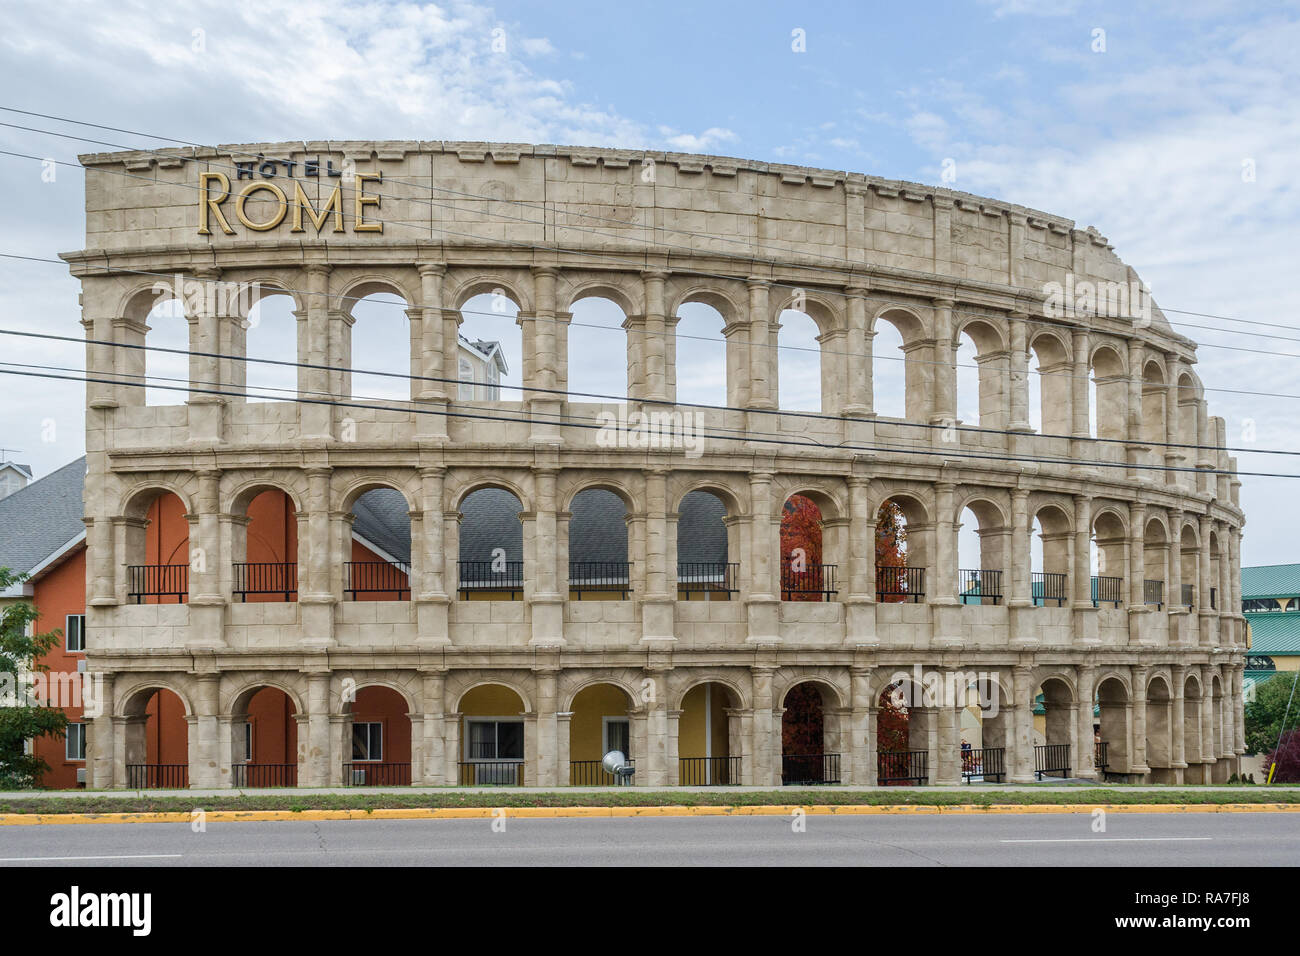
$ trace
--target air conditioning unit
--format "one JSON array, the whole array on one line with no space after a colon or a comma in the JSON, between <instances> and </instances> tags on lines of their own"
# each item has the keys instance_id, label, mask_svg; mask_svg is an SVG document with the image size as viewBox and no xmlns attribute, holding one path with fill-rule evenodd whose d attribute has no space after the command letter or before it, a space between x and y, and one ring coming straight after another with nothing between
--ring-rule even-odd
<instances>
[{"instance_id":1,"label":"air conditioning unit","mask_svg":"<svg viewBox=\"0 0 1300 956\"><path fill-rule=\"evenodd\" d=\"M84 786L87 781L87 768L78 768L76 771L76 784Z\"/></svg>"}]
</instances>

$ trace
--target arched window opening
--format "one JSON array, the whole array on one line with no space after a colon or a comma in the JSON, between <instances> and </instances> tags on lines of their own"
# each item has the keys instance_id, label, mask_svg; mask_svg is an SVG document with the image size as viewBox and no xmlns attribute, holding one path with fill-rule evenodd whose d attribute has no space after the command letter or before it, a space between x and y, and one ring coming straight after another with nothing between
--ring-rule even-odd
<instances>
[{"instance_id":1,"label":"arched window opening","mask_svg":"<svg viewBox=\"0 0 1300 956\"><path fill-rule=\"evenodd\" d=\"M628 508L623 499L613 492L602 488L588 488L578 493L573 499L568 531L569 553L569 591L571 600L627 600L633 591L632 568L629 558Z\"/></svg>"},{"instance_id":2,"label":"arched window opening","mask_svg":"<svg viewBox=\"0 0 1300 956\"><path fill-rule=\"evenodd\" d=\"M501 684L485 684L474 687L462 696L456 708L460 715L459 726L458 783L463 786L484 785L523 785L528 782L526 764L528 756L525 744L525 704L517 692Z\"/></svg>"},{"instance_id":3,"label":"arched window opening","mask_svg":"<svg viewBox=\"0 0 1300 956\"><path fill-rule=\"evenodd\" d=\"M144 340L147 347L143 359L146 385L144 404L151 406L174 406L184 404L189 397L191 370L191 360L188 353L191 348L191 329L181 299L168 298L155 303L146 316L147 329ZM224 387L220 382L196 382L195 387L202 389L220 389Z\"/></svg>"},{"instance_id":4,"label":"arched window opening","mask_svg":"<svg viewBox=\"0 0 1300 956\"><path fill-rule=\"evenodd\" d=\"M420 374L420 352L411 348L412 329L406 311L409 305L394 292L385 290L347 302L352 323L350 334L341 335L340 348L344 354L333 357L341 370L340 393L354 401L384 403L399 409L419 390L412 376Z\"/></svg>"},{"instance_id":5,"label":"arched window opening","mask_svg":"<svg viewBox=\"0 0 1300 956\"><path fill-rule=\"evenodd\" d=\"M351 601L410 601L411 540L409 506L403 494L392 488L378 487L366 491L357 498L352 507L350 558L344 568L344 597Z\"/></svg>"},{"instance_id":6,"label":"arched window opening","mask_svg":"<svg viewBox=\"0 0 1300 956\"><path fill-rule=\"evenodd\" d=\"M461 600L522 600L525 596L525 582L523 549L522 504L512 492L499 488L479 488L465 497L460 506L460 524L458 540L458 595Z\"/></svg>"},{"instance_id":7,"label":"arched window opening","mask_svg":"<svg viewBox=\"0 0 1300 956\"><path fill-rule=\"evenodd\" d=\"M797 684L788 691L783 702L782 723L782 785L808 785L835 784L840 782L841 730L838 711L834 697L824 685L811 681Z\"/></svg>"},{"instance_id":8,"label":"arched window opening","mask_svg":"<svg viewBox=\"0 0 1300 956\"><path fill-rule=\"evenodd\" d=\"M176 693L166 688L145 688L134 693L124 705L124 714L130 719L125 722L125 785L132 789L181 789L189 787L189 755L188 722L184 703Z\"/></svg>"},{"instance_id":9,"label":"arched window opening","mask_svg":"<svg viewBox=\"0 0 1300 956\"><path fill-rule=\"evenodd\" d=\"M620 403L635 390L635 382L643 381L647 370L632 363L628 332L623 328L628 318L618 304L606 298L589 296L574 302L571 306L572 317L568 337L568 386L571 391L586 394L571 396L575 402ZM613 398L594 398L587 395L613 396ZM642 329L643 336L651 333Z\"/></svg>"},{"instance_id":10,"label":"arched window opening","mask_svg":"<svg viewBox=\"0 0 1300 956\"><path fill-rule=\"evenodd\" d=\"M828 540L827 529L821 508L811 497L796 493L786 500L783 506L780 527L780 550L781 600L786 601L830 601L835 599L837 588L835 579L836 565L825 562Z\"/></svg>"},{"instance_id":11,"label":"arched window opening","mask_svg":"<svg viewBox=\"0 0 1300 956\"><path fill-rule=\"evenodd\" d=\"M572 715L569 720L569 784L576 786L612 786L635 781L635 776L625 780L614 776L603 765L603 756L614 751L621 753L626 759L625 765L635 769L635 757L645 743L634 739L631 718L633 703L626 691L614 684L600 683L587 686L576 694L569 708Z\"/></svg>"},{"instance_id":12,"label":"arched window opening","mask_svg":"<svg viewBox=\"0 0 1300 956\"><path fill-rule=\"evenodd\" d=\"M299 772L298 725L295 706L287 693L277 687L260 687L241 695L232 708L232 772L231 785L238 788L289 787L298 786Z\"/></svg>"},{"instance_id":13,"label":"arched window opening","mask_svg":"<svg viewBox=\"0 0 1300 956\"><path fill-rule=\"evenodd\" d=\"M1091 544L1095 573L1092 578L1091 591L1093 606L1098 607L1121 607L1125 601L1124 590L1124 572L1127 554L1127 539L1125 526L1114 513L1107 511L1098 516L1093 523Z\"/></svg>"},{"instance_id":14,"label":"arched window opening","mask_svg":"<svg viewBox=\"0 0 1300 956\"><path fill-rule=\"evenodd\" d=\"M984 501L976 501L962 510L957 532L957 543L959 562L957 589L959 601L967 605L998 605L1003 603L1005 595L1004 566L1004 551L1009 535L998 509Z\"/></svg>"},{"instance_id":15,"label":"arched window opening","mask_svg":"<svg viewBox=\"0 0 1300 956\"><path fill-rule=\"evenodd\" d=\"M876 324L872 347L872 389L874 410L878 417L904 419L912 417L908 410L908 375L910 371L905 351L903 334L895 324L882 317Z\"/></svg>"},{"instance_id":16,"label":"arched window opening","mask_svg":"<svg viewBox=\"0 0 1300 956\"><path fill-rule=\"evenodd\" d=\"M268 489L258 493L247 504L242 535L238 533L240 525L236 522L232 539L232 595L235 600L246 602L288 602L296 600L298 595L298 518L292 499L280 489Z\"/></svg>"},{"instance_id":17,"label":"arched window opening","mask_svg":"<svg viewBox=\"0 0 1300 956\"><path fill-rule=\"evenodd\" d=\"M189 545L189 524L184 503L172 492L160 491L135 500L129 516L136 519L125 524L126 550L127 601L136 604L164 604L187 603L190 585L189 578L192 557Z\"/></svg>"},{"instance_id":18,"label":"arched window opening","mask_svg":"<svg viewBox=\"0 0 1300 956\"><path fill-rule=\"evenodd\" d=\"M344 786L403 786L411 784L411 752L412 738L408 704L401 694L389 687L372 686L357 688L354 700L347 705L346 712L350 719L351 759L342 763L342 777Z\"/></svg>"},{"instance_id":19,"label":"arched window opening","mask_svg":"<svg viewBox=\"0 0 1300 956\"><path fill-rule=\"evenodd\" d=\"M742 783L743 719L739 710L739 701L726 685L716 682L708 682L691 687L682 698L677 726L678 784L684 786L736 785Z\"/></svg>"},{"instance_id":20,"label":"arched window opening","mask_svg":"<svg viewBox=\"0 0 1300 956\"><path fill-rule=\"evenodd\" d=\"M730 373L727 343L722 334L727 322L719 311L711 306L700 302L688 302L679 307L676 326L675 369L676 398L679 403L721 406L735 404L728 399ZM736 350L739 354L748 350Z\"/></svg>"},{"instance_id":21,"label":"arched window opening","mask_svg":"<svg viewBox=\"0 0 1300 956\"><path fill-rule=\"evenodd\" d=\"M252 306L243 324L245 362L232 362L232 367L240 378L235 383L249 402L281 402L294 400L305 383L307 370L275 363L300 361L304 350L300 346L306 332L306 319L300 321L294 314L294 300L287 294L273 292L258 299Z\"/></svg>"},{"instance_id":22,"label":"arched window opening","mask_svg":"<svg viewBox=\"0 0 1300 956\"><path fill-rule=\"evenodd\" d=\"M1071 565L1072 538L1070 517L1054 505L1039 510L1033 517L1030 546L1031 554L1031 597L1036 606L1066 607L1070 599L1069 572ZM1086 569L1079 569L1076 573L1086 573Z\"/></svg>"},{"instance_id":23,"label":"arched window opening","mask_svg":"<svg viewBox=\"0 0 1300 956\"><path fill-rule=\"evenodd\" d=\"M728 560L730 554L736 553L731 537L735 534L735 524L727 521L726 505L718 496L708 491L696 490L684 496L679 506L676 535L677 573L677 595L679 600L729 600L739 591L739 564Z\"/></svg>"},{"instance_id":24,"label":"arched window opening","mask_svg":"<svg viewBox=\"0 0 1300 956\"><path fill-rule=\"evenodd\" d=\"M819 330L816 321L804 312L787 309L780 313L777 341L778 349L778 407L782 409L823 412L822 370L822 359Z\"/></svg>"},{"instance_id":25,"label":"arched window opening","mask_svg":"<svg viewBox=\"0 0 1300 956\"><path fill-rule=\"evenodd\" d=\"M502 290L472 296L460 308L460 320L455 358L444 358L444 374L458 381L448 384L447 391L461 401L523 402L531 395L520 390L525 359L518 316L519 306Z\"/></svg>"},{"instance_id":26,"label":"arched window opening","mask_svg":"<svg viewBox=\"0 0 1300 956\"><path fill-rule=\"evenodd\" d=\"M920 504L904 495L883 501L877 513L874 551L876 570L876 598L879 603L921 602L926 592L927 541L925 532L928 530Z\"/></svg>"}]
</instances>

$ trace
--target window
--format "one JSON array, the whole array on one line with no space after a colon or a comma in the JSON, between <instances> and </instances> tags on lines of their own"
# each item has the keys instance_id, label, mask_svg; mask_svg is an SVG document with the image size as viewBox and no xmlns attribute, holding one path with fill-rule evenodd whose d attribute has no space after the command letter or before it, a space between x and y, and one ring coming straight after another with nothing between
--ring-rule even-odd
<instances>
[{"instance_id":1,"label":"window","mask_svg":"<svg viewBox=\"0 0 1300 956\"><path fill-rule=\"evenodd\" d=\"M66 727L65 748L65 758L70 761L84 761L86 757L85 723L75 723L69 722Z\"/></svg>"},{"instance_id":2,"label":"window","mask_svg":"<svg viewBox=\"0 0 1300 956\"><path fill-rule=\"evenodd\" d=\"M382 761L382 724L378 722L362 722L353 724L353 737L352 760L357 761Z\"/></svg>"},{"instance_id":3,"label":"window","mask_svg":"<svg viewBox=\"0 0 1300 956\"><path fill-rule=\"evenodd\" d=\"M474 400L474 388L473 381L474 377L473 368L469 360L461 357L459 364L458 379L460 379L458 386L458 397L462 400Z\"/></svg>"},{"instance_id":4,"label":"window","mask_svg":"<svg viewBox=\"0 0 1300 956\"><path fill-rule=\"evenodd\" d=\"M65 628L66 650L71 652L85 652L85 615L80 613L75 615L67 615Z\"/></svg>"},{"instance_id":5,"label":"window","mask_svg":"<svg viewBox=\"0 0 1300 956\"><path fill-rule=\"evenodd\" d=\"M630 720L623 718L604 717L603 722L603 738L604 744L602 754L615 750L621 751L626 757L631 757L630 746Z\"/></svg>"},{"instance_id":6,"label":"window","mask_svg":"<svg viewBox=\"0 0 1300 956\"><path fill-rule=\"evenodd\" d=\"M524 756L524 728L521 720L477 719L467 721L466 748L466 759L470 761L481 760L522 760Z\"/></svg>"},{"instance_id":7,"label":"window","mask_svg":"<svg viewBox=\"0 0 1300 956\"><path fill-rule=\"evenodd\" d=\"M244 733L243 758L245 762L252 762L253 756L253 746L252 723L250 721L244 723L243 727Z\"/></svg>"}]
</instances>

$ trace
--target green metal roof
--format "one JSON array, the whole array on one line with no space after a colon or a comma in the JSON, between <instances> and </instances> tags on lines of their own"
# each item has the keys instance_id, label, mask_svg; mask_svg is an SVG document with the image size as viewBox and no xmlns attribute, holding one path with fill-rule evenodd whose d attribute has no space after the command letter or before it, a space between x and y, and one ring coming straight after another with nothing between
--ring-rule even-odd
<instances>
[{"instance_id":1,"label":"green metal roof","mask_svg":"<svg viewBox=\"0 0 1300 956\"><path fill-rule=\"evenodd\" d=\"M1300 612L1260 612L1244 614L1249 624L1251 640L1249 653L1253 655L1280 655L1300 654Z\"/></svg>"},{"instance_id":2,"label":"green metal roof","mask_svg":"<svg viewBox=\"0 0 1300 956\"><path fill-rule=\"evenodd\" d=\"M1276 565L1248 567L1242 567L1242 600L1258 598L1264 599L1300 596L1300 564Z\"/></svg>"}]
</instances>

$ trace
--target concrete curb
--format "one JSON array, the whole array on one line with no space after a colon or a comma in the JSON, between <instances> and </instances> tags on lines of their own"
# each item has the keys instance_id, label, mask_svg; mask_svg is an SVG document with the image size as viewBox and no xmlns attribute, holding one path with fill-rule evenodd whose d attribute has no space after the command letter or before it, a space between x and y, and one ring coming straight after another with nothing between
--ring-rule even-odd
<instances>
[{"instance_id":1,"label":"concrete curb","mask_svg":"<svg viewBox=\"0 0 1300 956\"><path fill-rule=\"evenodd\" d=\"M1069 805L1057 804L1015 805L959 805L806 805L595 807L554 807L396 808L368 810L321 809L297 811L279 810L213 811L112 813L0 814L0 826L147 823L192 823L200 812L205 822L291 822L389 820L482 820L502 816L515 819L712 817L721 816L788 816L800 810L809 815L867 816L888 815L1090 814L1098 808L1108 813L1300 813L1300 804L1123 804Z\"/></svg>"}]
</instances>

